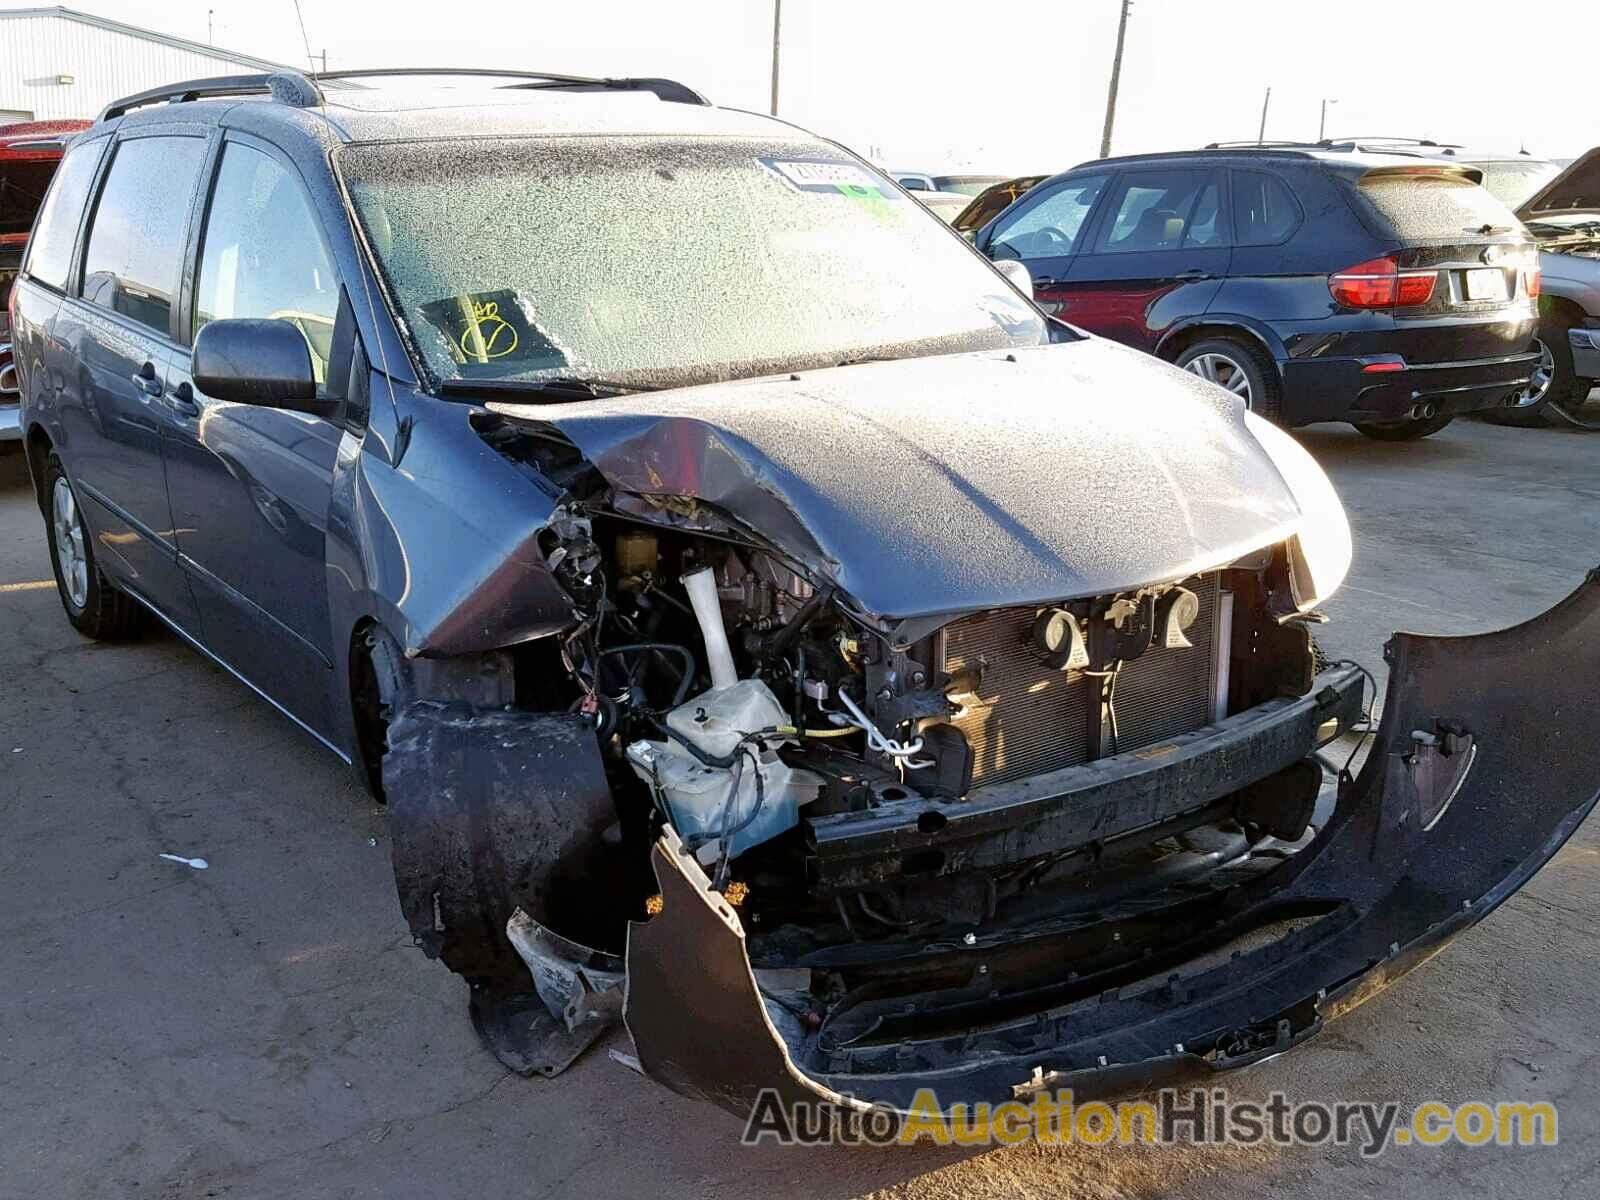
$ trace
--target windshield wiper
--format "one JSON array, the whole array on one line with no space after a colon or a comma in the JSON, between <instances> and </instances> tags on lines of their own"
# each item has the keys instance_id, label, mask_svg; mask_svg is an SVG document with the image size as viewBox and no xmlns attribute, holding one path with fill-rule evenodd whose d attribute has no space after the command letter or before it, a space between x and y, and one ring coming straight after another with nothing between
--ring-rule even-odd
<instances>
[{"instance_id":1,"label":"windshield wiper","mask_svg":"<svg viewBox=\"0 0 1600 1200\"><path fill-rule=\"evenodd\" d=\"M454 379L442 381L439 388L441 395L467 397L489 395L513 396L522 400L541 400L545 402L565 402L586 399L610 398L654 390L648 387L566 376L535 379L496 379L488 380Z\"/></svg>"}]
</instances>

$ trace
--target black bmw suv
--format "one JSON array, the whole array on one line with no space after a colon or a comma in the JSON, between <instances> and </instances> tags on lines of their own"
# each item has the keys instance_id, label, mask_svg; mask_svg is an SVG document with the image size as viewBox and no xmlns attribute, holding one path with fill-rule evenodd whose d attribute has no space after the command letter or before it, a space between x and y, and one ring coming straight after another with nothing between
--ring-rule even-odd
<instances>
[{"instance_id":1,"label":"black bmw suv","mask_svg":"<svg viewBox=\"0 0 1600 1200\"><path fill-rule=\"evenodd\" d=\"M1532 352L1540 280L1537 253L1518 218L1482 187L1478 168L1344 146L1268 144L1106 159L1082 164L1032 189L977 232L976 245L992 258L1025 263L1042 307L1081 328L1146 350L1227 387L1259 413L1287 426L1345 420L1375 439L1409 440L1435 433L1461 413L1523 403L1538 356Z\"/></svg>"}]
</instances>

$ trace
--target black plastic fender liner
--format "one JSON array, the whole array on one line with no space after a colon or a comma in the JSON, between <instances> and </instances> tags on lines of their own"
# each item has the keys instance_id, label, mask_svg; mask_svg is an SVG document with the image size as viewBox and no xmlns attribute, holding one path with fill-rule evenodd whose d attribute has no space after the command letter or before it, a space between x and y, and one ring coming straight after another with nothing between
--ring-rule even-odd
<instances>
[{"instance_id":1,"label":"black plastic fender liner","mask_svg":"<svg viewBox=\"0 0 1600 1200\"><path fill-rule=\"evenodd\" d=\"M1550 859L1600 800L1600 573L1593 572L1578 590L1545 614L1507 630L1453 639L1397 634L1387 649L1391 670L1382 727L1360 776L1343 787L1334 814L1310 845L1272 874L1242 886L1234 904L1219 906L1216 946L1283 910L1318 910L1323 917L1246 952L1163 974L1160 986L1120 988L1027 1016L920 1035L914 1019L900 1038L825 1048L764 1004L749 966L739 920L673 838L657 843L654 860L664 900L662 913L630 930L625 1018L644 1071L673 1089L747 1116L763 1087L788 1102L878 1104L904 1112L919 1087L934 1086L941 1103L1006 1100L1043 1087L1072 1087L1082 1100L1259 1062L1300 1043L1428 958L1507 898ZM986 948L954 945L949 952L981 965Z\"/></svg>"},{"instance_id":2,"label":"black plastic fender liner","mask_svg":"<svg viewBox=\"0 0 1600 1200\"><path fill-rule=\"evenodd\" d=\"M418 946L469 982L472 1019L491 1050L509 1067L523 1073L550 1073L551 1061L543 1049L548 1015L536 996L534 979L507 935L508 922L519 907L538 919L547 919L548 900L561 874L579 868L615 813L594 730L580 715L487 710L456 702L415 701L392 720L383 768L395 877L401 908Z\"/></svg>"}]
</instances>

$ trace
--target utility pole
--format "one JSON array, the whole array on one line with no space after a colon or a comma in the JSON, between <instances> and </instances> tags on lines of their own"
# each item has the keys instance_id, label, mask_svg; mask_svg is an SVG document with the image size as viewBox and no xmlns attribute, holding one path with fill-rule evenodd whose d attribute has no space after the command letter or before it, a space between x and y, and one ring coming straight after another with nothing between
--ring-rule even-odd
<instances>
[{"instance_id":1,"label":"utility pole","mask_svg":"<svg viewBox=\"0 0 1600 1200\"><path fill-rule=\"evenodd\" d=\"M780 70L781 0L773 0L773 23L770 112L774 117L778 114Z\"/></svg>"},{"instance_id":2,"label":"utility pole","mask_svg":"<svg viewBox=\"0 0 1600 1200\"><path fill-rule=\"evenodd\" d=\"M1329 105L1338 103L1336 99L1324 98L1321 103L1321 116L1319 124L1319 141L1325 140L1326 114Z\"/></svg>"},{"instance_id":3,"label":"utility pole","mask_svg":"<svg viewBox=\"0 0 1600 1200\"><path fill-rule=\"evenodd\" d=\"M208 44L214 45L214 34L213 23L214 9L208 8L207 12L208 32Z\"/></svg>"},{"instance_id":4,"label":"utility pole","mask_svg":"<svg viewBox=\"0 0 1600 1200\"><path fill-rule=\"evenodd\" d=\"M1103 131L1100 149L1100 158L1109 157L1110 153L1115 111L1124 49L1126 28L1133 0L1122 0L1120 17L1107 98Z\"/></svg>"},{"instance_id":5,"label":"utility pole","mask_svg":"<svg viewBox=\"0 0 1600 1200\"><path fill-rule=\"evenodd\" d=\"M1263 105L1260 126L1258 134L1258 145L1263 144L1269 104L1270 104L1271 87L1269 85L1266 89Z\"/></svg>"}]
</instances>

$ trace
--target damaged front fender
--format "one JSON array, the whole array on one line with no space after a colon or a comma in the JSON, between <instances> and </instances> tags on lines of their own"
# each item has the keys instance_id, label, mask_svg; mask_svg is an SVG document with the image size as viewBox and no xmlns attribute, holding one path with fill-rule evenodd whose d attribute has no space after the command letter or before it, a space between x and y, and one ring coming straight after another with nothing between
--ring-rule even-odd
<instances>
[{"instance_id":1,"label":"damaged front fender","mask_svg":"<svg viewBox=\"0 0 1600 1200\"><path fill-rule=\"evenodd\" d=\"M624 1015L644 1071L674 1090L746 1116L764 1088L788 1103L874 1104L908 1112L917 1089L932 1086L943 1103L1007 1100L1043 1087L1071 1087L1081 1100L1260 1061L1301 1042L1433 954L1508 897L1552 857L1600 799L1595 680L1600 678L1600 571L1567 599L1525 625L1458 639L1397 634L1385 651L1391 667L1382 726L1359 778L1343 781L1333 814L1311 843L1277 868L1205 901L1207 923L1198 934L1194 896L1172 898L1140 915L1140 927L1181 927L1185 942L1157 947L1155 976L1134 957L1087 975L1030 981L1035 993L1058 1001L1032 1010L978 988L964 996L967 1025L913 1019L937 1000L901 994L890 1007L804 1020L757 982L738 917L669 831L653 851L664 911L630 930ZM972 937L947 949L981 979L1000 948Z\"/></svg>"}]
</instances>

